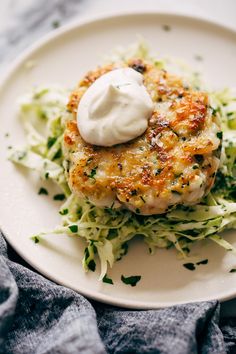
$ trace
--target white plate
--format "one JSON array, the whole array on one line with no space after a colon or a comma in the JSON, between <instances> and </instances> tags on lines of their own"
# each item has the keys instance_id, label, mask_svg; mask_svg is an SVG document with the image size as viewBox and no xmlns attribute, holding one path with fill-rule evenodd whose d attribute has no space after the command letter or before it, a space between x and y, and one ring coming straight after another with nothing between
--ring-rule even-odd
<instances>
[{"instance_id":1,"label":"white plate","mask_svg":"<svg viewBox=\"0 0 236 354\"><path fill-rule=\"evenodd\" d=\"M2 85L0 94L1 99L0 110L1 128L0 151L0 191L1 225L7 239L20 255L36 269L49 278L97 300L126 307L139 308L155 308L187 302L214 299L227 299L236 296L236 275L228 271L236 265L236 257L211 243L204 242L193 253L196 260L209 258L209 264L200 266L193 272L184 268L173 250L158 250L154 256L150 256L145 245L139 241L132 242L127 256L117 263L109 274L114 280L114 286L98 282L98 272L85 274L81 266L84 244L78 239L65 236L49 236L40 244L35 245L28 237L45 229L53 228L59 221L58 211L59 203L51 200L51 198L37 195L38 187L42 185L35 176L30 174L22 168L18 168L6 160L7 146L24 142L24 134L15 114L17 97L36 84L58 83L72 88L85 72L101 62L103 55L108 53L117 45L125 46L135 41L138 35L143 36L152 46L152 50L163 56L167 55L185 59L199 70L200 65L208 82L216 87L233 86L235 81L236 34L230 30L209 22L187 17L163 14L145 14L113 16L67 27L47 37L32 48L16 62ZM142 275L141 281L133 288L122 283L120 279L121 274L127 275ZM36 66L29 70L25 65L28 60L35 60ZM203 62L196 61L195 55L202 55ZM162 25L170 25L171 31L165 31ZM232 234L228 238L232 241L236 237ZM11 133L9 138L4 137L6 132Z\"/></svg>"}]
</instances>

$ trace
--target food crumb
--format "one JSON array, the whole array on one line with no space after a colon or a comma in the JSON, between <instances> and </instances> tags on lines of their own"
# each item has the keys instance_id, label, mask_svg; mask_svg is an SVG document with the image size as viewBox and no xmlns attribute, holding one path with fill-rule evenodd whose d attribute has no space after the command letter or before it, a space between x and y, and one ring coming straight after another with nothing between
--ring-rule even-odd
<instances>
[{"instance_id":1,"label":"food crumb","mask_svg":"<svg viewBox=\"0 0 236 354\"><path fill-rule=\"evenodd\" d=\"M55 29L59 27L60 27L60 22L57 20L56 20L52 22L52 27Z\"/></svg>"},{"instance_id":2,"label":"food crumb","mask_svg":"<svg viewBox=\"0 0 236 354\"><path fill-rule=\"evenodd\" d=\"M197 54L194 56L194 59L197 61L203 61L203 57L201 55Z\"/></svg>"},{"instance_id":3,"label":"food crumb","mask_svg":"<svg viewBox=\"0 0 236 354\"><path fill-rule=\"evenodd\" d=\"M31 60L27 60L25 63L24 68L29 70L36 66L36 61L32 59Z\"/></svg>"},{"instance_id":4,"label":"food crumb","mask_svg":"<svg viewBox=\"0 0 236 354\"><path fill-rule=\"evenodd\" d=\"M162 26L162 29L167 32L171 31L171 27L169 25L165 24Z\"/></svg>"}]
</instances>

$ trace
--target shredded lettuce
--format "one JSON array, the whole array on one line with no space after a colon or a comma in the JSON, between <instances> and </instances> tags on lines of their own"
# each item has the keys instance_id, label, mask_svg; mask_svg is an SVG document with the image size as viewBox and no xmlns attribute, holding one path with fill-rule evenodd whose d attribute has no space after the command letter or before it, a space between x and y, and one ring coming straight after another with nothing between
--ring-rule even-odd
<instances>
[{"instance_id":1,"label":"shredded lettuce","mask_svg":"<svg viewBox=\"0 0 236 354\"><path fill-rule=\"evenodd\" d=\"M96 207L86 200L81 199L70 193L65 174L65 164L62 148L63 131L67 120L72 118L66 109L68 91L57 87L41 87L33 90L33 92L23 97L19 103L20 117L26 133L27 141L25 148L13 149L10 160L38 172L41 179L51 179L58 184L67 197L59 212L63 222L53 230L53 234L65 234L82 238L87 242L82 262L85 270L95 270L97 261L100 260L101 270L100 279L103 279L107 272L107 266L112 267L115 261L120 260L128 251L128 241L138 235L142 237L148 246L150 253L154 253L156 248L167 248L175 247L182 257L187 257L192 243L206 238L229 250L236 251L223 237L222 231L232 228L236 228L236 97L228 89L218 92L211 92L211 103L212 113L222 121L223 138L221 162L214 187L209 195L197 205L189 207L179 205L163 215L141 216L124 209L118 209L114 207L106 208ZM148 53L143 42L136 53L141 57L147 57ZM164 61L148 58L160 66L164 66ZM38 240L50 232L43 232L35 236ZM120 58L125 57L123 53Z\"/></svg>"}]
</instances>

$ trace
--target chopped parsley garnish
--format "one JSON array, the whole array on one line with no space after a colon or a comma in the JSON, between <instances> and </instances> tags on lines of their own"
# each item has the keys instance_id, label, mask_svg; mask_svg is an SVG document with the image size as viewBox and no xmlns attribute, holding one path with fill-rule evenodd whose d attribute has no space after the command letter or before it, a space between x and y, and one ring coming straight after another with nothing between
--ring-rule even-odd
<instances>
[{"instance_id":1,"label":"chopped parsley garnish","mask_svg":"<svg viewBox=\"0 0 236 354\"><path fill-rule=\"evenodd\" d=\"M190 251L189 247L183 247L182 250L186 253L190 253Z\"/></svg>"},{"instance_id":2,"label":"chopped parsley garnish","mask_svg":"<svg viewBox=\"0 0 236 354\"><path fill-rule=\"evenodd\" d=\"M196 164L192 166L192 169L198 169L199 168L198 164Z\"/></svg>"},{"instance_id":3,"label":"chopped parsley garnish","mask_svg":"<svg viewBox=\"0 0 236 354\"><path fill-rule=\"evenodd\" d=\"M118 235L118 230L116 229L110 229L108 233L107 239L110 240L111 240L117 237Z\"/></svg>"},{"instance_id":4,"label":"chopped parsley garnish","mask_svg":"<svg viewBox=\"0 0 236 354\"><path fill-rule=\"evenodd\" d=\"M67 228L69 228L71 232L76 233L78 232L78 226L76 225L71 225Z\"/></svg>"},{"instance_id":5,"label":"chopped parsley garnish","mask_svg":"<svg viewBox=\"0 0 236 354\"><path fill-rule=\"evenodd\" d=\"M88 265L89 270L93 271L93 273L96 269L96 264L94 260L92 260L88 263L87 267Z\"/></svg>"},{"instance_id":6,"label":"chopped parsley garnish","mask_svg":"<svg viewBox=\"0 0 236 354\"><path fill-rule=\"evenodd\" d=\"M137 194L137 190L135 189L133 191L132 189L130 193L132 196L136 196Z\"/></svg>"},{"instance_id":7,"label":"chopped parsley garnish","mask_svg":"<svg viewBox=\"0 0 236 354\"><path fill-rule=\"evenodd\" d=\"M132 287L136 286L139 281L140 281L141 277L142 276L136 275L138 276L133 276L125 277L123 274L121 277L122 282L127 285L131 285Z\"/></svg>"},{"instance_id":8,"label":"chopped parsley garnish","mask_svg":"<svg viewBox=\"0 0 236 354\"><path fill-rule=\"evenodd\" d=\"M60 210L59 213L61 215L67 215L69 211L68 209L62 209L64 210Z\"/></svg>"},{"instance_id":9,"label":"chopped parsley garnish","mask_svg":"<svg viewBox=\"0 0 236 354\"><path fill-rule=\"evenodd\" d=\"M208 264L208 259L204 259L204 260L197 262L196 265L203 265Z\"/></svg>"},{"instance_id":10,"label":"chopped parsley garnish","mask_svg":"<svg viewBox=\"0 0 236 354\"><path fill-rule=\"evenodd\" d=\"M192 271L195 270L195 266L194 263L186 263L182 265L187 269Z\"/></svg>"},{"instance_id":11,"label":"chopped parsley garnish","mask_svg":"<svg viewBox=\"0 0 236 354\"><path fill-rule=\"evenodd\" d=\"M220 110L220 108L219 107L215 108L214 107L210 107L212 111L212 115L215 116L216 116L216 115Z\"/></svg>"},{"instance_id":12,"label":"chopped parsley garnish","mask_svg":"<svg viewBox=\"0 0 236 354\"><path fill-rule=\"evenodd\" d=\"M222 139L223 135L222 130L221 132L217 132L216 136L220 139Z\"/></svg>"},{"instance_id":13,"label":"chopped parsley garnish","mask_svg":"<svg viewBox=\"0 0 236 354\"><path fill-rule=\"evenodd\" d=\"M60 22L57 20L56 20L52 22L52 27L56 29L56 28L60 27Z\"/></svg>"},{"instance_id":14,"label":"chopped parsley garnish","mask_svg":"<svg viewBox=\"0 0 236 354\"><path fill-rule=\"evenodd\" d=\"M121 247L124 251L123 250L123 255L126 255L128 252L128 243L126 242L124 243L123 243Z\"/></svg>"},{"instance_id":15,"label":"chopped parsley garnish","mask_svg":"<svg viewBox=\"0 0 236 354\"><path fill-rule=\"evenodd\" d=\"M37 236L33 236L32 239L34 242L36 244L40 242L39 238Z\"/></svg>"},{"instance_id":16,"label":"chopped parsley garnish","mask_svg":"<svg viewBox=\"0 0 236 354\"><path fill-rule=\"evenodd\" d=\"M52 159L53 160L60 158L62 155L62 151L60 148L56 153Z\"/></svg>"},{"instance_id":17,"label":"chopped parsley garnish","mask_svg":"<svg viewBox=\"0 0 236 354\"><path fill-rule=\"evenodd\" d=\"M113 284L113 280L111 278L107 277L107 273L103 278L102 281L105 283L114 285Z\"/></svg>"},{"instance_id":18,"label":"chopped parsley garnish","mask_svg":"<svg viewBox=\"0 0 236 354\"><path fill-rule=\"evenodd\" d=\"M47 148L49 149L53 146L57 139L56 137L49 137L47 141Z\"/></svg>"},{"instance_id":19,"label":"chopped parsley garnish","mask_svg":"<svg viewBox=\"0 0 236 354\"><path fill-rule=\"evenodd\" d=\"M154 172L155 176L159 175L162 171L164 169L160 168L158 170L157 168Z\"/></svg>"},{"instance_id":20,"label":"chopped parsley garnish","mask_svg":"<svg viewBox=\"0 0 236 354\"><path fill-rule=\"evenodd\" d=\"M229 272L231 273L235 273L236 271L235 267L234 269L233 267Z\"/></svg>"},{"instance_id":21,"label":"chopped parsley garnish","mask_svg":"<svg viewBox=\"0 0 236 354\"><path fill-rule=\"evenodd\" d=\"M192 271L196 269L196 266L203 265L209 264L208 263L208 259L204 259L204 260L196 262L195 264L193 263L186 263L182 265L187 269Z\"/></svg>"},{"instance_id":22,"label":"chopped parsley garnish","mask_svg":"<svg viewBox=\"0 0 236 354\"><path fill-rule=\"evenodd\" d=\"M99 167L96 167L92 169L90 173L91 174L86 175L90 178L93 178L94 179L95 174L96 176L97 168Z\"/></svg>"},{"instance_id":23,"label":"chopped parsley garnish","mask_svg":"<svg viewBox=\"0 0 236 354\"><path fill-rule=\"evenodd\" d=\"M57 201L63 201L65 199L65 195L63 194L58 194L54 195L53 199Z\"/></svg>"},{"instance_id":24,"label":"chopped parsley garnish","mask_svg":"<svg viewBox=\"0 0 236 354\"><path fill-rule=\"evenodd\" d=\"M24 159L26 157L27 153L26 151L18 151L17 153L17 157L18 161L20 161Z\"/></svg>"},{"instance_id":25,"label":"chopped parsley garnish","mask_svg":"<svg viewBox=\"0 0 236 354\"><path fill-rule=\"evenodd\" d=\"M45 179L48 179L49 177L49 172L46 172L45 175Z\"/></svg>"},{"instance_id":26,"label":"chopped parsley garnish","mask_svg":"<svg viewBox=\"0 0 236 354\"><path fill-rule=\"evenodd\" d=\"M48 195L48 193L47 189L46 189L43 187L41 187L38 192L39 195Z\"/></svg>"},{"instance_id":27,"label":"chopped parsley garnish","mask_svg":"<svg viewBox=\"0 0 236 354\"><path fill-rule=\"evenodd\" d=\"M204 159L203 155L199 154L195 154L197 155L194 155L194 157L198 163L202 163Z\"/></svg>"}]
</instances>

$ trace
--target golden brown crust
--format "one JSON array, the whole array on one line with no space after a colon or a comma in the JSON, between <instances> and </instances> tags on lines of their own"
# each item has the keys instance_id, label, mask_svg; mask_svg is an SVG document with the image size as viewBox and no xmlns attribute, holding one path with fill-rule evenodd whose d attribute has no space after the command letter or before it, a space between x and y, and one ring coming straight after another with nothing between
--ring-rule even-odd
<instances>
[{"instance_id":1,"label":"golden brown crust","mask_svg":"<svg viewBox=\"0 0 236 354\"><path fill-rule=\"evenodd\" d=\"M192 204L198 202L213 184L215 172L218 167L218 160L213 153L218 147L220 142L216 135L218 128L209 108L208 95L204 92L194 91L184 85L180 78L139 59L134 59L125 64L143 73L144 77L144 84L156 105L155 109L149 121L148 129L143 135L127 143L108 148L93 146L85 142L80 136L76 122L77 107L82 96L88 87L101 75L117 67L113 65L109 65L88 73L70 97L68 108L73 114L74 120L68 122L64 136L64 152L71 165L68 176L69 184L74 192L99 204L102 200L106 200L103 204L108 206L116 199L130 209L144 214L161 213L165 212L168 207L177 203Z\"/></svg>"}]
</instances>

